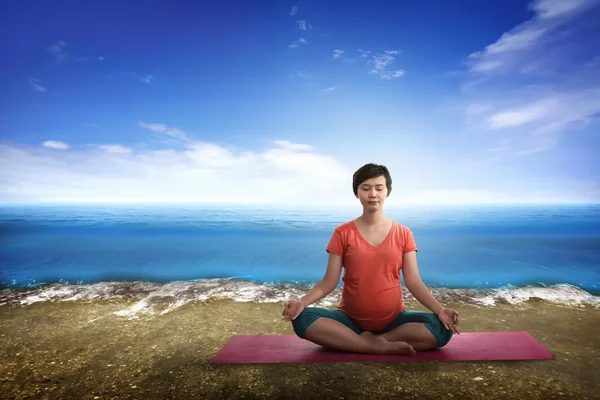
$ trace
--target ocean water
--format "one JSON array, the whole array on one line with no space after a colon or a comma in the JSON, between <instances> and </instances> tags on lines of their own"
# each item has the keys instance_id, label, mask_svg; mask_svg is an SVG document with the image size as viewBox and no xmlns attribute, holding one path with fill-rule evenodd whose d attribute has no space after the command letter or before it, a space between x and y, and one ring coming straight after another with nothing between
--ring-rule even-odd
<instances>
[{"instance_id":1,"label":"ocean water","mask_svg":"<svg viewBox=\"0 0 600 400\"><path fill-rule=\"evenodd\" d=\"M290 297L299 296L324 276L327 260L325 248L335 227L360 215L360 208L336 209L281 209L234 206L166 205L51 205L2 204L0 208L0 305L15 303L27 304L38 301L137 296L143 299L130 313L159 309L165 312L190 301L201 301L213 297L231 298L240 301L283 301ZM508 205L437 207L406 207L386 210L387 215L413 230L419 251L418 260L421 277L438 297L485 305L500 301L517 302L539 297L558 302L599 304L600 286L600 204L576 205ZM339 288L320 303L334 304L339 296Z\"/></svg>"}]
</instances>

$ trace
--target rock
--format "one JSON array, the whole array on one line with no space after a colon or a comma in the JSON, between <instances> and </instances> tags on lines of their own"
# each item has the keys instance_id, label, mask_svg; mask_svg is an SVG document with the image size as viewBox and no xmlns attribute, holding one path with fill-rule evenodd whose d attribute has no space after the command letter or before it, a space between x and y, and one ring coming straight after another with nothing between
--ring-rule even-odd
<instances>
[{"instance_id":1,"label":"rock","mask_svg":"<svg viewBox=\"0 0 600 400\"><path fill-rule=\"evenodd\" d=\"M477 377L472 379L475 381L481 381L485 378L479 377Z\"/></svg>"}]
</instances>

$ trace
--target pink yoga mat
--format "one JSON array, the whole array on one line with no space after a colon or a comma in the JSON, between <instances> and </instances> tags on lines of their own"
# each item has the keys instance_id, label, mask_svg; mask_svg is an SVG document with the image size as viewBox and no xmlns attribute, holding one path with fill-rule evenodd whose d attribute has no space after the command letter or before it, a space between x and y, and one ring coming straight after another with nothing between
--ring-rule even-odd
<instances>
[{"instance_id":1,"label":"pink yoga mat","mask_svg":"<svg viewBox=\"0 0 600 400\"><path fill-rule=\"evenodd\" d=\"M531 360L554 359L553 354L537 341L527 332L470 332L454 335L449 343L441 349L417 352L416 356L392 355L377 355L348 353L329 350L294 335L233 335L211 361L212 364L255 363L329 362L393 362L416 361L455 361L478 360Z\"/></svg>"}]
</instances>

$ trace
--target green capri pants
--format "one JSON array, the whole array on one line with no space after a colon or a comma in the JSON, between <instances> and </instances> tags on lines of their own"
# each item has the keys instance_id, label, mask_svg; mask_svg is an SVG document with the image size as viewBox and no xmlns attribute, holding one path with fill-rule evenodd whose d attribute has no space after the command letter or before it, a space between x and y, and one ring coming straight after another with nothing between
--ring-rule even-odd
<instances>
[{"instance_id":1,"label":"green capri pants","mask_svg":"<svg viewBox=\"0 0 600 400\"><path fill-rule=\"evenodd\" d=\"M437 316L433 312L428 312L409 310L404 310L386 329L371 332L374 334L381 334L392 330L401 325L408 323L424 323L436 339L438 348L445 346L450 340L453 334L451 330L446 329ZM317 307L306 307L296 319L292 321L294 331L301 339L306 339L305 334L307 328L320 317L333 319L345 325L357 334L361 334L364 330L355 325L349 316L340 310L335 310Z\"/></svg>"}]
</instances>

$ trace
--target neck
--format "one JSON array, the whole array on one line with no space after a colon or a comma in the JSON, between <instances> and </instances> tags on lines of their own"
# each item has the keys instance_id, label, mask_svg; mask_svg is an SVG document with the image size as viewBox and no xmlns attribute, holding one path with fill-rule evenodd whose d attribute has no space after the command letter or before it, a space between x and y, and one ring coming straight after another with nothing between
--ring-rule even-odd
<instances>
[{"instance_id":1,"label":"neck","mask_svg":"<svg viewBox=\"0 0 600 400\"><path fill-rule=\"evenodd\" d=\"M367 225L376 225L381 224L387 221L387 217L384 214L382 209L375 211L371 212L364 210L362 216L360 217L363 222Z\"/></svg>"}]
</instances>

